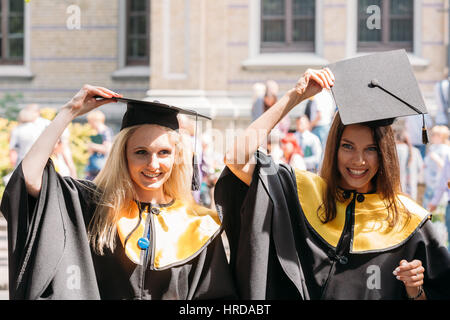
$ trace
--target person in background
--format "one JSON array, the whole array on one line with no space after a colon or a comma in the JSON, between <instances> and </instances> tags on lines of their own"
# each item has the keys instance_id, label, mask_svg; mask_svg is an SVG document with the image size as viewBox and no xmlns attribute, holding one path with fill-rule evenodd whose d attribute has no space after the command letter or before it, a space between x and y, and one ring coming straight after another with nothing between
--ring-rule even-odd
<instances>
[{"instance_id":1,"label":"person in background","mask_svg":"<svg viewBox=\"0 0 450 320\"><path fill-rule=\"evenodd\" d=\"M267 141L267 154L271 156L274 162L278 164L280 163L284 163L284 152L281 146L281 142L282 136L280 132L276 130L273 130L269 135Z\"/></svg>"},{"instance_id":2,"label":"person in background","mask_svg":"<svg viewBox=\"0 0 450 320\"><path fill-rule=\"evenodd\" d=\"M434 121L435 125L443 125L448 126L449 124L448 101L449 79L444 79L438 82L437 82L434 89L435 97L438 106L436 115Z\"/></svg>"},{"instance_id":3,"label":"person in background","mask_svg":"<svg viewBox=\"0 0 450 320\"><path fill-rule=\"evenodd\" d=\"M15 168L23 159L33 144L45 128L49 125L50 121L40 117L39 110L39 105L35 104L30 104L25 107L19 112L18 119L19 125L12 130L10 138L10 155L11 165Z\"/></svg>"},{"instance_id":4,"label":"person in background","mask_svg":"<svg viewBox=\"0 0 450 320\"><path fill-rule=\"evenodd\" d=\"M29 104L20 111L17 118L18 124L11 132L9 143L9 159L12 168L16 168L24 158L26 154L42 132L51 121L40 117L39 109L40 111L39 104ZM8 183L13 171L10 172L2 178L5 185Z\"/></svg>"},{"instance_id":5,"label":"person in background","mask_svg":"<svg viewBox=\"0 0 450 320\"><path fill-rule=\"evenodd\" d=\"M326 91L323 91L311 98L311 101L309 117L311 126L311 132L319 137L323 149L324 149L326 141L331 124L332 119L336 109L336 106L330 93Z\"/></svg>"},{"instance_id":6,"label":"person in background","mask_svg":"<svg viewBox=\"0 0 450 320\"><path fill-rule=\"evenodd\" d=\"M422 142L422 138L421 129L423 124L423 120L421 115L415 115L407 117L404 121L404 125L410 139L411 144L415 147L418 148L421 154L422 158L425 158L427 151L426 146ZM432 118L427 114L425 114L425 121L427 128L431 128L433 124Z\"/></svg>"},{"instance_id":7,"label":"person in background","mask_svg":"<svg viewBox=\"0 0 450 320\"><path fill-rule=\"evenodd\" d=\"M199 138L197 142L196 133L196 123L183 114L178 115L180 127L180 133L187 135L192 143L192 147L195 153L195 158L196 164L194 165L194 169L197 173L198 178L198 182L200 185L200 189L192 191L194 198L197 203L201 203L201 183L203 179L201 167L203 156L203 147Z\"/></svg>"},{"instance_id":8,"label":"person in background","mask_svg":"<svg viewBox=\"0 0 450 320\"><path fill-rule=\"evenodd\" d=\"M99 110L92 110L87 116L87 120L90 126L95 130L95 134L91 136L91 141L88 145L88 151L90 155L86 169L86 179L91 181L94 180L97 175L103 167L105 163L111 147L113 139L113 133L111 129L105 125L105 116L103 112Z\"/></svg>"},{"instance_id":9,"label":"person in background","mask_svg":"<svg viewBox=\"0 0 450 320\"><path fill-rule=\"evenodd\" d=\"M283 159L284 163L289 164L293 168L300 170L306 170L306 166L305 162L303 158L303 153L301 148L298 144L294 133L287 133L281 140L281 144L283 152Z\"/></svg>"},{"instance_id":10,"label":"person in background","mask_svg":"<svg viewBox=\"0 0 450 320\"><path fill-rule=\"evenodd\" d=\"M428 208L431 212L435 211L437 207L445 194L447 201L445 213L445 222L447 233L447 247L450 252L450 239L449 241L448 236L450 233L450 154L445 159L444 167L443 167L435 192L434 196L430 202Z\"/></svg>"},{"instance_id":11,"label":"person in background","mask_svg":"<svg viewBox=\"0 0 450 320\"><path fill-rule=\"evenodd\" d=\"M264 111L264 99L266 87L263 83L259 82L257 82L252 86L253 92L252 103L252 107L251 111L252 119L253 120L257 119Z\"/></svg>"},{"instance_id":12,"label":"person in background","mask_svg":"<svg viewBox=\"0 0 450 320\"><path fill-rule=\"evenodd\" d=\"M425 190L422 203L423 207L427 208L429 203L433 197L435 189L436 189L440 173L444 165L445 158L450 154L449 137L449 129L445 126L434 126L431 131L431 143L424 160L424 172Z\"/></svg>"},{"instance_id":13,"label":"person in background","mask_svg":"<svg viewBox=\"0 0 450 320\"><path fill-rule=\"evenodd\" d=\"M419 150L411 144L407 133L404 129L399 131L395 132L395 139L397 152L399 160L400 176L402 191L411 196L414 200L418 201L417 187L419 182L423 181L423 160Z\"/></svg>"},{"instance_id":14,"label":"person in background","mask_svg":"<svg viewBox=\"0 0 450 320\"><path fill-rule=\"evenodd\" d=\"M274 80L267 80L266 83L266 90L264 98L264 113L270 108L278 101L279 87L278 83ZM283 136L288 133L290 127L291 121L289 115L286 115L277 125L274 129L275 131L279 131L280 135Z\"/></svg>"},{"instance_id":15,"label":"person in background","mask_svg":"<svg viewBox=\"0 0 450 320\"><path fill-rule=\"evenodd\" d=\"M59 139L56 144L52 154L51 158L55 167L56 172L57 172L62 176L71 176L75 178L76 178L76 171L74 177L73 172L73 167L71 171L71 168L69 166L68 160L66 158L64 153L63 144L61 139Z\"/></svg>"},{"instance_id":16,"label":"person in background","mask_svg":"<svg viewBox=\"0 0 450 320\"><path fill-rule=\"evenodd\" d=\"M272 80L268 80L265 84L266 88L263 101L264 101L264 112L265 112L276 103L278 99L279 87L278 83L276 81Z\"/></svg>"},{"instance_id":17,"label":"person in background","mask_svg":"<svg viewBox=\"0 0 450 320\"><path fill-rule=\"evenodd\" d=\"M77 172L76 167L74 163L72 155L72 151L70 147L70 135L71 137L70 126L65 129L60 138L55 146L54 153L51 158L53 160L58 172L63 176L70 176L73 178L77 178ZM57 110L53 108L41 108L40 111L41 116L43 119L51 121L56 117Z\"/></svg>"},{"instance_id":18,"label":"person in background","mask_svg":"<svg viewBox=\"0 0 450 320\"><path fill-rule=\"evenodd\" d=\"M213 135L207 131L202 134L201 138L202 144L202 161L200 167L202 175L202 182L200 190L201 192L200 199L200 203L208 208L215 209L213 194L216 181L217 181L224 166L223 159L223 154L215 150L214 140Z\"/></svg>"},{"instance_id":19,"label":"person in background","mask_svg":"<svg viewBox=\"0 0 450 320\"><path fill-rule=\"evenodd\" d=\"M307 170L313 172L317 172L319 167L322 156L322 146L319 138L310 131L310 123L308 118L306 115L302 115L297 118L296 122L296 126L297 130L295 133L296 139L297 137L298 144L303 152L303 157Z\"/></svg>"}]
</instances>

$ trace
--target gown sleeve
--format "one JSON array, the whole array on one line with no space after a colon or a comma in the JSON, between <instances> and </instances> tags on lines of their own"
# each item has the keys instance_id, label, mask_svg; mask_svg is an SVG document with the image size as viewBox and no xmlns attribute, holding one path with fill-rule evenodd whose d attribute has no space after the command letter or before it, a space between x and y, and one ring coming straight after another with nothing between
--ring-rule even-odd
<instances>
[{"instance_id":1,"label":"gown sleeve","mask_svg":"<svg viewBox=\"0 0 450 320\"><path fill-rule=\"evenodd\" d=\"M214 195L219 214L223 216L223 223L230 245L230 263L239 296L244 299L256 300L263 299L307 299L309 295L306 286L303 272L295 245L297 229L294 220L299 214L299 205L296 196L295 178L289 166L275 164L270 157L261 152L257 151L255 157L257 161L250 186L248 186L239 179L226 167L222 173L216 185Z\"/></svg>"},{"instance_id":2,"label":"gown sleeve","mask_svg":"<svg viewBox=\"0 0 450 320\"><path fill-rule=\"evenodd\" d=\"M428 300L446 300L450 299L450 254L447 248L442 244L431 220L428 220L421 228L418 233L418 238L419 240L416 245L416 251L415 258L421 260L425 271L424 275L425 275L423 287Z\"/></svg>"},{"instance_id":3,"label":"gown sleeve","mask_svg":"<svg viewBox=\"0 0 450 320\"><path fill-rule=\"evenodd\" d=\"M87 236L86 227L92 213L94 185L84 181L60 176L56 172L50 159L43 172L42 185L38 198L33 198L27 192L21 163L15 170L5 190L2 200L0 210L7 220L8 232L9 288L10 299L98 299L99 295Z\"/></svg>"},{"instance_id":4,"label":"gown sleeve","mask_svg":"<svg viewBox=\"0 0 450 320\"><path fill-rule=\"evenodd\" d=\"M204 255L199 257L199 262L201 273L194 295L192 298L196 300L234 300L238 298L233 279L231 275L221 235L219 233L210 245L209 244Z\"/></svg>"}]
</instances>

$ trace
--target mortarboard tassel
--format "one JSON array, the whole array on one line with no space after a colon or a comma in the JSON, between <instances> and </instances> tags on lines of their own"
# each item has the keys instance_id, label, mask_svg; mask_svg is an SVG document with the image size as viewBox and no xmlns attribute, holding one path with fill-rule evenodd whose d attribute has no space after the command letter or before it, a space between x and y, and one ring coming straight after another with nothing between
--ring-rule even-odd
<instances>
[{"instance_id":1,"label":"mortarboard tassel","mask_svg":"<svg viewBox=\"0 0 450 320\"><path fill-rule=\"evenodd\" d=\"M380 85L377 79L372 79L370 83L369 84L370 87L377 87L394 97L402 102L413 110L419 114L422 114L423 123L422 128L422 143L427 145L429 141L428 136L427 130L425 122L425 114L419 110L415 107L405 101L386 89Z\"/></svg>"},{"instance_id":2,"label":"mortarboard tassel","mask_svg":"<svg viewBox=\"0 0 450 320\"><path fill-rule=\"evenodd\" d=\"M422 114L423 119L422 134L422 140L423 144L428 144L429 141L428 136L427 130L425 122L425 117L423 113Z\"/></svg>"},{"instance_id":3,"label":"mortarboard tassel","mask_svg":"<svg viewBox=\"0 0 450 320\"><path fill-rule=\"evenodd\" d=\"M196 153L194 152L192 161L193 171L192 185L191 190L194 191L198 191L200 188L200 182L199 169Z\"/></svg>"},{"instance_id":4,"label":"mortarboard tassel","mask_svg":"<svg viewBox=\"0 0 450 320\"><path fill-rule=\"evenodd\" d=\"M195 133L194 147L192 163L193 170L193 174L191 190L196 191L200 190L200 175L199 170L200 170L196 153L197 149L197 129L198 117L196 114Z\"/></svg>"}]
</instances>

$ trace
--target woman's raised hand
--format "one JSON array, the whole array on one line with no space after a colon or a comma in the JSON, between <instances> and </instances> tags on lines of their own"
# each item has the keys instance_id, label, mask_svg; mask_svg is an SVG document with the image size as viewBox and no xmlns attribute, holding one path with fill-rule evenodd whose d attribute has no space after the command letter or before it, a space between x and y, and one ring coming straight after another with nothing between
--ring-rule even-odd
<instances>
[{"instance_id":1,"label":"woman's raised hand","mask_svg":"<svg viewBox=\"0 0 450 320\"><path fill-rule=\"evenodd\" d=\"M330 89L334 84L335 78L332 72L329 68L324 68L320 70L307 69L305 73L301 76L296 85L295 90L304 99L309 98L321 92L323 88Z\"/></svg>"},{"instance_id":2,"label":"woman's raised hand","mask_svg":"<svg viewBox=\"0 0 450 320\"><path fill-rule=\"evenodd\" d=\"M118 102L113 98L117 97L118 98L123 96L103 87L94 86L86 84L80 90L66 105L65 107L70 110L74 117L80 116L102 105L113 102ZM97 100L96 97L101 97L105 99Z\"/></svg>"}]
</instances>

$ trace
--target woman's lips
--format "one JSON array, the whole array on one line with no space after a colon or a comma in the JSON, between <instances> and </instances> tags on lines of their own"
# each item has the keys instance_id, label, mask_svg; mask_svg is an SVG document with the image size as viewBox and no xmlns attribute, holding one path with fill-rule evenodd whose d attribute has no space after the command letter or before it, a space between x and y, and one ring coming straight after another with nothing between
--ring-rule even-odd
<instances>
[{"instance_id":1,"label":"woman's lips","mask_svg":"<svg viewBox=\"0 0 450 320\"><path fill-rule=\"evenodd\" d=\"M147 174L143 172L141 172L143 176L147 178L148 179L154 179L158 177L163 173L159 172L161 173L149 174L147 172Z\"/></svg>"},{"instance_id":2,"label":"woman's lips","mask_svg":"<svg viewBox=\"0 0 450 320\"><path fill-rule=\"evenodd\" d=\"M369 170L368 169L360 170L353 169L347 168L347 171L349 175L353 178L357 179L362 178L367 174Z\"/></svg>"}]
</instances>

